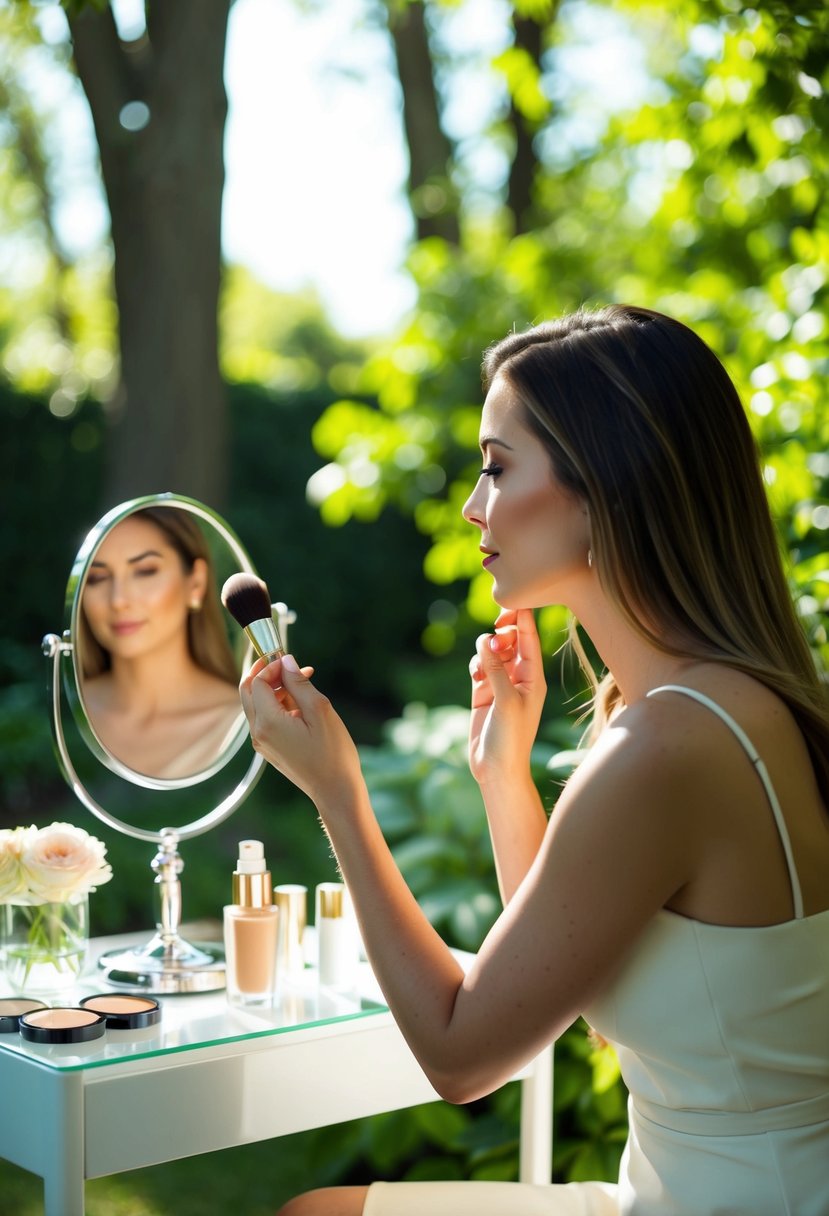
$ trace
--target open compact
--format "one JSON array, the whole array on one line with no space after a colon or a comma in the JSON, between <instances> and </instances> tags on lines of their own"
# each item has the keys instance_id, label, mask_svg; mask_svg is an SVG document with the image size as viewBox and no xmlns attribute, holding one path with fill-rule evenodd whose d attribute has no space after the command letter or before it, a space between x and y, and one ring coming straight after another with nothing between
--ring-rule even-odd
<instances>
[{"instance_id":1,"label":"open compact","mask_svg":"<svg viewBox=\"0 0 829 1216\"><path fill-rule=\"evenodd\" d=\"M161 1018L159 1002L151 997L121 994L97 994L84 998L79 1004L83 1010L95 1013L105 1018L107 1028L111 1030L129 1030L142 1029L156 1024Z\"/></svg>"},{"instance_id":2,"label":"open compact","mask_svg":"<svg viewBox=\"0 0 829 1216\"><path fill-rule=\"evenodd\" d=\"M106 1029L106 1022L103 1016L93 1011L75 1007L56 1007L32 1010L19 1016L19 1028L21 1037L26 1040L42 1044L61 1044L86 1042L103 1036Z\"/></svg>"},{"instance_id":3,"label":"open compact","mask_svg":"<svg viewBox=\"0 0 829 1216\"><path fill-rule=\"evenodd\" d=\"M31 998L19 996L0 999L0 1033L17 1033L19 1029L19 1020L21 1015L33 1011L47 1008L44 1002Z\"/></svg>"}]
</instances>

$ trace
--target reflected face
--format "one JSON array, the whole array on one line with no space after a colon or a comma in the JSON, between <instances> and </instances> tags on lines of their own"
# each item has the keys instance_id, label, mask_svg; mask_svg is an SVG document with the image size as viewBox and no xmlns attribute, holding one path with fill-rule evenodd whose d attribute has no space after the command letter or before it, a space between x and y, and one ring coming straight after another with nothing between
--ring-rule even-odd
<instances>
[{"instance_id":1,"label":"reflected face","mask_svg":"<svg viewBox=\"0 0 829 1216\"><path fill-rule=\"evenodd\" d=\"M114 658L135 659L170 645L186 645L188 612L201 602L205 592L206 574L205 563L198 558L190 572L185 570L180 556L161 528L150 521L128 516L107 534L96 551L88 572L83 594L83 607L92 635Z\"/></svg>"},{"instance_id":2,"label":"reflected face","mask_svg":"<svg viewBox=\"0 0 829 1216\"><path fill-rule=\"evenodd\" d=\"M504 608L532 608L568 602L571 582L588 574L587 552L590 546L589 516L585 504L557 481L546 446L528 429L520 402L508 380L496 375L483 407L480 435L484 466L475 488L463 508L464 519L480 528L483 565L494 578L493 597Z\"/></svg>"}]
</instances>

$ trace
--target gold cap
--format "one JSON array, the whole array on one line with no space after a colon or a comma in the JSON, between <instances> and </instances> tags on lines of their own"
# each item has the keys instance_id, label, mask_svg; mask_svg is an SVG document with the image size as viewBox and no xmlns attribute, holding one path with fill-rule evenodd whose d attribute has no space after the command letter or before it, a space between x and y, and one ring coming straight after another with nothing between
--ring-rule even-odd
<instances>
[{"instance_id":1,"label":"gold cap","mask_svg":"<svg viewBox=\"0 0 829 1216\"><path fill-rule=\"evenodd\" d=\"M301 972L304 966L304 935L307 919L307 887L299 884L278 884L273 891L274 901L279 910L279 924L277 953L278 967L284 972L292 973Z\"/></svg>"},{"instance_id":2,"label":"gold cap","mask_svg":"<svg viewBox=\"0 0 829 1216\"><path fill-rule=\"evenodd\" d=\"M324 918L341 918L344 914L344 885L335 883L324 883L317 886L318 903L318 915Z\"/></svg>"},{"instance_id":3,"label":"gold cap","mask_svg":"<svg viewBox=\"0 0 829 1216\"><path fill-rule=\"evenodd\" d=\"M237 870L232 873L232 903L237 906L248 907L264 907L272 904L272 898L271 875L269 871L251 874L247 873L241 873Z\"/></svg>"},{"instance_id":4,"label":"gold cap","mask_svg":"<svg viewBox=\"0 0 829 1216\"><path fill-rule=\"evenodd\" d=\"M273 888L274 901L293 926L293 932L300 937L307 921L307 888L299 884L279 884Z\"/></svg>"},{"instance_id":5,"label":"gold cap","mask_svg":"<svg viewBox=\"0 0 829 1216\"><path fill-rule=\"evenodd\" d=\"M271 885L271 876L266 867L263 843L257 840L244 840L239 843L237 868L233 871L232 886L232 903L237 906L258 908L268 906L272 904Z\"/></svg>"}]
</instances>

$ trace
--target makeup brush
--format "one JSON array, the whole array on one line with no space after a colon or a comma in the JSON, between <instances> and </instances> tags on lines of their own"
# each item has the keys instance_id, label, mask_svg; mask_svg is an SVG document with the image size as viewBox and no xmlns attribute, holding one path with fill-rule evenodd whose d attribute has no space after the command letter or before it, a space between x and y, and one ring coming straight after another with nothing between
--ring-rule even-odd
<instances>
[{"instance_id":1,"label":"makeup brush","mask_svg":"<svg viewBox=\"0 0 829 1216\"><path fill-rule=\"evenodd\" d=\"M284 649L273 617L269 593L265 582L253 574L241 572L229 577L223 585L221 596L222 602L227 610L242 627L256 654L270 662L284 655Z\"/></svg>"}]
</instances>

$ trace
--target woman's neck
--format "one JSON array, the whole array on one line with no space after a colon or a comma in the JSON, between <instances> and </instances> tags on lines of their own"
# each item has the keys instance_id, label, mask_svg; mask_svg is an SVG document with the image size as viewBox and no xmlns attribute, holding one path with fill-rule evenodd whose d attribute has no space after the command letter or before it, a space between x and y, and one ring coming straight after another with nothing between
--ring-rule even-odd
<instances>
[{"instance_id":1,"label":"woman's neck","mask_svg":"<svg viewBox=\"0 0 829 1216\"><path fill-rule=\"evenodd\" d=\"M132 709L142 708L146 710L173 707L180 698L187 699L196 669L187 649L174 646L132 659L114 657L110 673L110 687L113 708Z\"/></svg>"},{"instance_id":2,"label":"woman's neck","mask_svg":"<svg viewBox=\"0 0 829 1216\"><path fill-rule=\"evenodd\" d=\"M611 604L607 597L592 595L580 604L570 606L580 625L588 635L603 664L615 681L625 704L630 705L644 697L651 689L665 683L677 682L688 669L698 664L699 660L681 657L667 652L645 638L632 626L615 605Z\"/></svg>"}]
</instances>

